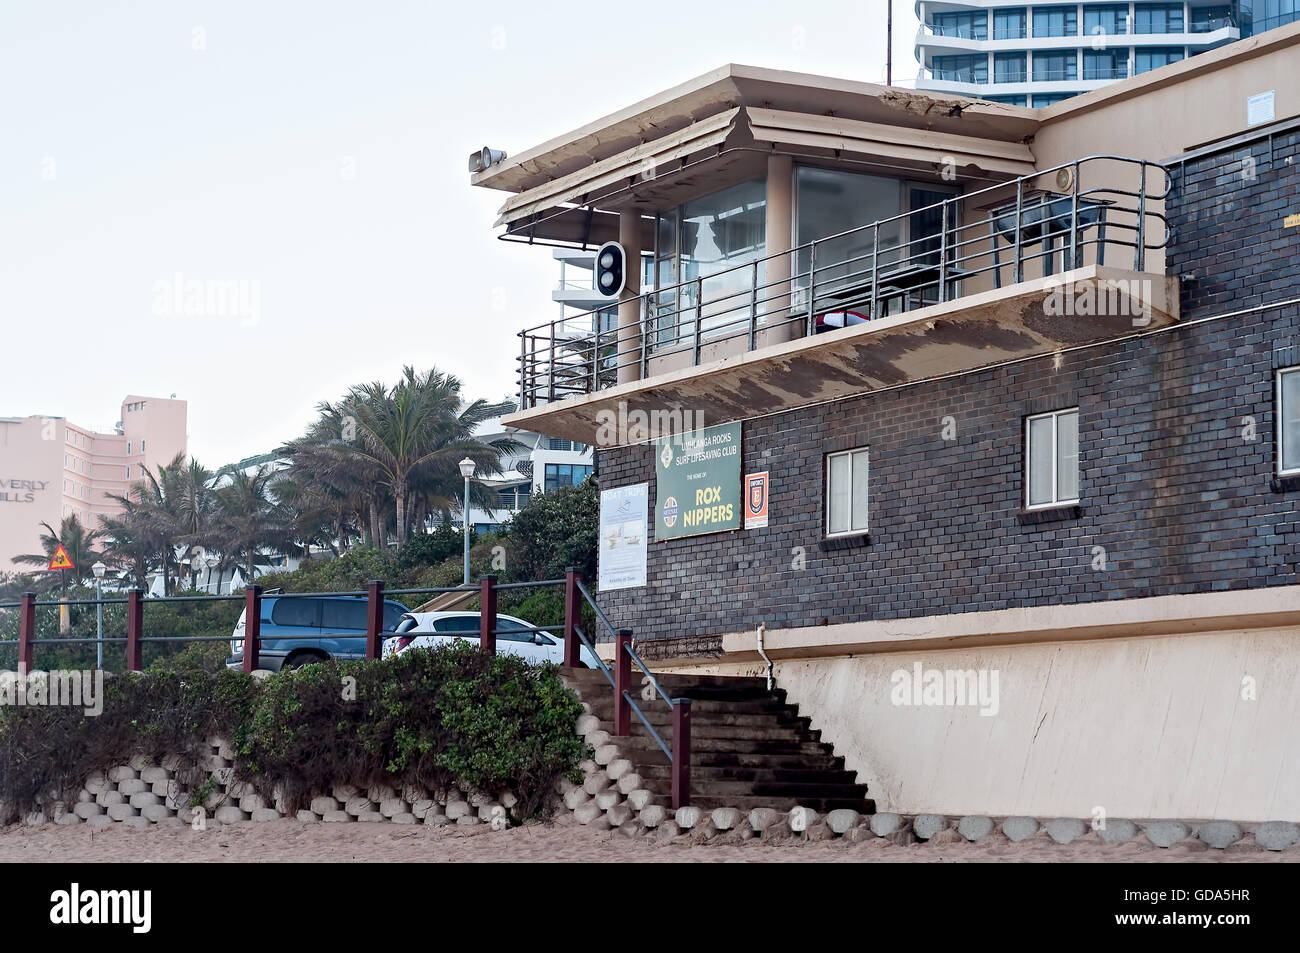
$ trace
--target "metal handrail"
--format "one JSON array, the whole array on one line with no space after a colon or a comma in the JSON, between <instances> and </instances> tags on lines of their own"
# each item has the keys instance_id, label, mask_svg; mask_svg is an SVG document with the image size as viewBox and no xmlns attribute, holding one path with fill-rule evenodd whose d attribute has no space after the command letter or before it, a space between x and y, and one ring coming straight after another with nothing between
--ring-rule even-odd
<instances>
[{"instance_id":1,"label":"metal handrail","mask_svg":"<svg viewBox=\"0 0 1300 953\"><path fill-rule=\"evenodd\" d=\"M1023 281L1025 264L1036 262L1050 275L1053 256L1068 248L1071 267L1076 267L1091 246L1099 263L1108 249L1132 250L1135 270L1142 271L1146 252L1166 248L1171 235L1166 216L1148 205L1168 198L1173 184L1167 168L1156 162L1113 155L1094 155L820 238L792 248L629 298L639 312L639 327L601 328L600 315L614 304L520 331L519 395L522 408L602 390L617 383L622 368L637 367L637 377L646 377L650 358L685 353L698 366L704 348L740 340L748 351L765 345L758 336L794 325L796 335L815 332L818 315L869 308L868 320L881 316L881 306L897 300L902 311L962 295L956 283L991 273L997 282L1004 265L1014 265L1014 282ZM982 229L992 225L992 215L963 221L962 210L972 208L980 198L1008 203L998 218L1014 216L1017 224L1007 262L1001 261L996 239ZM1019 228L1027 212L1041 213L1044 202L1030 199L1031 191L1048 193L1070 204L1071 212ZM1137 183L1114 174L1103 175L1101 184L1085 186L1080 175L1107 162L1136 170ZM902 237L904 224L928 213L940 221L937 232ZM1071 170L1071 185L1067 193L1036 189L1035 184L1062 170ZM776 278L768 278L766 264L782 262ZM1156 189L1147 187L1152 171L1164 179ZM904 288L889 284L903 274L912 282ZM1083 214L1104 208L1101 224ZM1156 224L1162 232L1159 242L1150 239ZM856 287L865 290L855 298L850 292Z\"/></svg>"}]
</instances>

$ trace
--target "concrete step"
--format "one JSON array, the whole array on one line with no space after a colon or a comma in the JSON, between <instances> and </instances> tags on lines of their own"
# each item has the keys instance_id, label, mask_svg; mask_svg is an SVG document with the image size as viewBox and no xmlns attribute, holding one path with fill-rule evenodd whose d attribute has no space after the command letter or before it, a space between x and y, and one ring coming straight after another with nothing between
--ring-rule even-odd
<instances>
[{"instance_id":1,"label":"concrete step","mask_svg":"<svg viewBox=\"0 0 1300 953\"><path fill-rule=\"evenodd\" d=\"M726 769L843 771L845 759L830 754L790 753L754 753L730 751L704 751L696 750L691 753L693 770L708 768ZM631 755L635 749L635 762L638 773L644 773L643 768L660 768L670 765L670 760L658 746L631 749L624 752Z\"/></svg>"},{"instance_id":2,"label":"concrete step","mask_svg":"<svg viewBox=\"0 0 1300 953\"><path fill-rule=\"evenodd\" d=\"M780 713L747 714L720 710L722 711L700 712L692 711L691 719L693 732L708 727L738 727L767 728L786 731L805 732L810 731L810 718ZM638 701L642 715L657 729L673 725L673 713L662 704L654 708ZM607 731L613 722L613 705L593 705L592 714L600 720ZM631 716L636 723L641 723L634 711Z\"/></svg>"},{"instance_id":3,"label":"concrete step","mask_svg":"<svg viewBox=\"0 0 1300 953\"><path fill-rule=\"evenodd\" d=\"M805 767L793 768L742 768L722 766L696 765L693 759L691 771L693 783L707 784L730 782L767 785L820 783L851 786L856 784L856 772L841 769ZM636 763L636 773L647 781L670 780L672 772L671 764L666 759L664 763L651 764L642 762Z\"/></svg>"},{"instance_id":4,"label":"concrete step","mask_svg":"<svg viewBox=\"0 0 1300 953\"><path fill-rule=\"evenodd\" d=\"M729 796L740 797L766 797L770 799L792 799L801 804L813 799L835 798L852 800L866 798L866 785L823 783L804 783L754 784L750 782L724 781L698 781L692 774L692 792L698 791L703 795L725 798ZM643 780L645 789L657 794L668 794L672 791L670 781L666 779Z\"/></svg>"},{"instance_id":5,"label":"concrete step","mask_svg":"<svg viewBox=\"0 0 1300 953\"><path fill-rule=\"evenodd\" d=\"M829 745L813 741L806 742L791 738L773 740L697 737L692 733L692 752L705 752L781 755L830 755L834 752ZM627 752L630 759L635 760L631 752L637 749L661 750L653 739L642 730L631 735L618 738L616 743ZM664 737L665 743L671 745L671 737Z\"/></svg>"}]
</instances>

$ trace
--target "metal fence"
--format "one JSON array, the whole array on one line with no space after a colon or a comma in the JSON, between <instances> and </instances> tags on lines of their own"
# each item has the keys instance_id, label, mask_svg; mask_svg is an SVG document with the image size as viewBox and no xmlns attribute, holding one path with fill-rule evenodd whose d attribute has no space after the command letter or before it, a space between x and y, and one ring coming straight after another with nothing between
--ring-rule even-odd
<instances>
[{"instance_id":1,"label":"metal fence","mask_svg":"<svg viewBox=\"0 0 1300 953\"><path fill-rule=\"evenodd\" d=\"M126 671L137 672L143 670L143 648L149 643L243 642L242 671L250 673L260 668L260 650L264 641L318 641L324 638L347 638L352 634L261 635L263 587L251 584L242 595L212 596L178 596L147 600L143 589L130 589L124 598L62 600L37 598L36 593L23 593L19 602L0 604L0 610L20 610L18 638L0 641L0 645L17 645L17 670L21 675L35 671L34 656L37 646L65 646L81 644L125 644ZM519 630L499 627L498 598L501 591L563 587L565 621L559 626L535 626L536 631L560 633L563 639L563 668L584 668L580 647L585 645L614 691L614 735L630 735L632 714L636 715L668 757L672 766L671 796L674 809L689 803L690 775L690 698L671 698L632 647L632 630L615 628L586 587L578 570L569 568L563 578L501 584L495 575L484 575L479 582L479 642L482 650L496 654L498 635ZM243 629L226 636L146 635L145 607L196 602L231 602L244 604ZM36 614L43 607L125 605L127 636L87 638L36 638ZM274 592L275 600L329 597L366 597L366 624L364 658L371 661L381 658L384 640L397 634L384 628L384 609L387 598L398 596L433 596L452 593L468 594L465 587L387 589L383 580L369 581L366 591L303 593ZM674 729L671 745L663 740L631 694L631 667L634 662L672 711ZM605 640L588 634L581 625L584 606L589 607L615 643L615 664L613 669L597 654L595 642Z\"/></svg>"},{"instance_id":2,"label":"metal fence","mask_svg":"<svg viewBox=\"0 0 1300 953\"><path fill-rule=\"evenodd\" d=\"M1131 264L1134 271L1145 271L1147 254L1169 244L1168 224L1159 204L1170 194L1171 178L1163 165L1124 156L1088 157L902 213L767 256L625 299L619 307L634 303L639 319L634 327L612 327L600 317L611 305L520 331L519 396L523 408L599 391L617 384L624 369L632 380L652 376L660 359L695 366L724 346L728 352L755 350L783 331L787 340L959 298L975 287L996 287L1092 263Z\"/></svg>"}]
</instances>

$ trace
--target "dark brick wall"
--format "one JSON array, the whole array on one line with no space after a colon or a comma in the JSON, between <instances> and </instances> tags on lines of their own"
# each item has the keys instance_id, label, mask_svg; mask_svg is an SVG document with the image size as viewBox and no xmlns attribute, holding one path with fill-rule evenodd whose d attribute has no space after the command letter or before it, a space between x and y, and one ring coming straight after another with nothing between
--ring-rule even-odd
<instances>
[{"instance_id":1,"label":"dark brick wall","mask_svg":"<svg viewBox=\"0 0 1300 953\"><path fill-rule=\"evenodd\" d=\"M1283 349L1300 344L1300 317L1295 306L1173 330L1132 340L748 421L743 430L743 472L769 470L772 479L769 528L655 542L651 535L648 588L603 594L600 601L616 625L634 628L639 639L683 639L756 626L799 626L1297 583L1299 491L1274 486L1273 368L1299 362ZM1300 212L1297 135L1266 143L1189 162L1178 174L1169 213L1176 232L1168 272L1196 274L1184 287L1183 321L1300 295L1300 228L1282 229L1282 216ZM1026 523L1023 517L1023 417L1073 405L1080 407L1080 509L1048 522ZM870 538L838 546L822 539L823 453L851 446L870 446ZM652 447L599 451L599 474L604 487L647 481L655 507ZM956 418L956 441L941 439L942 417ZM1242 439L1247 417L1254 417L1256 440ZM1253 178L1241 174L1246 153L1255 157ZM1093 569L1098 545L1105 550L1106 570Z\"/></svg>"}]
</instances>

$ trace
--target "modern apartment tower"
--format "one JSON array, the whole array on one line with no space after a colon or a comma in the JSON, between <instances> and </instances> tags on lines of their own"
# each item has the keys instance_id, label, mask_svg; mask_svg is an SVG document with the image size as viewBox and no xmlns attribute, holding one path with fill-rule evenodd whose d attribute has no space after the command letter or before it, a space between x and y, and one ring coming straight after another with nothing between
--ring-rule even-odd
<instances>
[{"instance_id":1,"label":"modern apartment tower","mask_svg":"<svg viewBox=\"0 0 1300 953\"><path fill-rule=\"evenodd\" d=\"M1300 17L1299 0L1189 0L1185 2L1083 0L1073 4L1030 4L1000 0L969 2L917 0L915 7L920 23L914 49L920 68L917 89L955 93L1019 106L1044 107L1084 92L1292 22Z\"/></svg>"}]
</instances>

